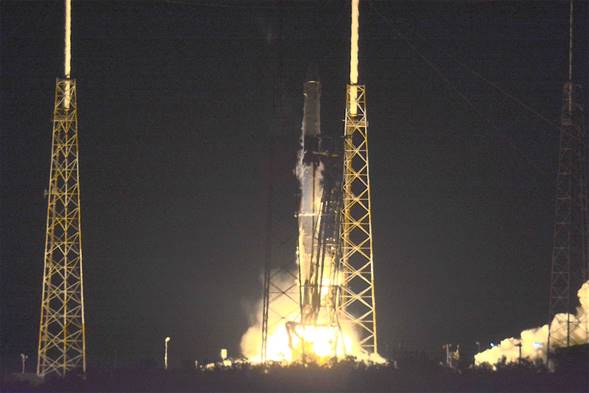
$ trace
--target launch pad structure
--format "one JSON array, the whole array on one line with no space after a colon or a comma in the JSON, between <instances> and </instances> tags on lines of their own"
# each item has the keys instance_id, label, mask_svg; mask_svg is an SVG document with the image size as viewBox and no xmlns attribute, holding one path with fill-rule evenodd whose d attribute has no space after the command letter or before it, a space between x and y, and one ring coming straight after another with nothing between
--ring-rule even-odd
<instances>
[{"instance_id":1,"label":"launch pad structure","mask_svg":"<svg viewBox=\"0 0 589 393\"><path fill-rule=\"evenodd\" d=\"M49 187L47 197L48 201L39 336L38 342L37 375L42 376L53 374L63 376L75 370L86 372L86 343L83 288L82 245L79 169L77 93L76 79L71 79L71 0L65 0L65 51L64 78L56 80Z\"/></svg>"},{"instance_id":2,"label":"launch pad structure","mask_svg":"<svg viewBox=\"0 0 589 393\"><path fill-rule=\"evenodd\" d=\"M341 260L342 278L342 289L341 302L339 306L342 322L350 322L360 336L360 345L366 353L378 353L376 325L376 312L375 299L371 209L371 196L369 172L368 137L366 110L366 90L364 85L349 84L347 90L347 101L344 143L343 180L343 203L341 223L341 238L342 256Z\"/></svg>"},{"instance_id":3,"label":"launch pad structure","mask_svg":"<svg viewBox=\"0 0 589 393\"><path fill-rule=\"evenodd\" d=\"M366 87L358 83L358 66L359 0L352 0L350 79L347 89L344 134L344 146L342 192L341 245L342 249L341 260L342 279L341 286L342 290L341 299L338 309L342 323L350 323L359 335L359 343L364 352L370 354L378 354L373 254L371 195L369 169L368 138L368 124L366 110Z\"/></svg>"},{"instance_id":4,"label":"launch pad structure","mask_svg":"<svg viewBox=\"0 0 589 393\"><path fill-rule=\"evenodd\" d=\"M366 114L366 87L358 83L359 0L351 0L351 26L350 78L346 94L345 124L341 150L334 145L327 148L325 144L328 139L321 136L319 130L320 82L310 79L305 85L306 109L302 163L312 170L308 185L313 189L307 217L302 203L299 218L299 256L298 271L273 269L271 248L267 247L262 326L262 362L268 359L268 334L273 324L284 323L291 339L298 335L303 362L307 360L305 339L307 328L322 328L334 333L329 353L335 356L342 327L352 329L357 336L360 349L366 355L377 354L376 313L374 293L374 279L368 145L368 126ZM71 0L65 0L64 78L56 80L45 246L38 348L37 374L41 376L52 374L63 376L72 372L86 372L86 342L84 296L78 134L77 90L76 80L71 78ZM275 125L282 125L282 112L280 71L282 65L279 53L275 95ZM286 299L288 307L272 307ZM333 171L335 167L342 175L341 180ZM271 224L271 214L266 221Z\"/></svg>"},{"instance_id":5,"label":"launch pad structure","mask_svg":"<svg viewBox=\"0 0 589 393\"><path fill-rule=\"evenodd\" d=\"M273 326L285 320L290 350L304 362L314 359L307 352L306 338L309 330L327 329L331 357L335 357L339 347L338 339L343 339L342 327L353 331L363 356L378 355L372 238L372 222L368 148L368 125L366 113L366 87L358 83L359 0L351 0L351 15L350 80L346 90L345 126L340 148L335 145L325 148L320 130L320 81L308 79L303 86L305 97L301 154L297 172L302 191L300 211L298 215L299 229L298 259L295 285L298 289L298 316L288 311L272 316L272 303L278 303L280 298L297 302L292 295L293 285L280 286L273 284L276 271L266 262L262 319L262 363L268 360L268 333ZM332 173L335 167L342 177Z\"/></svg>"},{"instance_id":6,"label":"launch pad structure","mask_svg":"<svg viewBox=\"0 0 589 393\"><path fill-rule=\"evenodd\" d=\"M261 362L268 361L268 333L278 324L284 324L290 342L297 340L303 344L291 344L290 348L304 362L313 359L307 351L305 331L309 328L323 328L337 332L329 344L331 355L336 355L342 330L350 327L357 336L357 341L364 355L378 354L374 261L366 86L359 82L359 31L360 15L359 0L351 0L350 76L346 88L344 128L342 137L328 147L327 139L320 131L320 105L321 85L319 79L308 79L304 85L305 102L300 163L304 171L298 174L303 193L299 215L299 237L296 268L290 270L287 264L272 264L272 208L268 208L262 319ZM51 162L49 179L37 364L37 374L43 376L54 374L63 376L74 371L86 372L86 348L78 134L77 83L71 76L71 22L72 0L65 0L64 77L56 80L52 128ZM570 1L568 78L563 87L563 100L560 123L559 156L556 184L555 213L551 267L546 355L549 359L559 340L565 346L583 344L574 333L580 326L585 332L584 337L589 337L588 321L575 318L575 292L589 277L589 250L587 224L586 152L582 90L573 80L573 0ZM278 33L277 66L274 96L274 127L283 127L283 96L281 32ZM268 171L272 171L272 142L270 142ZM273 192L270 182L268 194L270 200Z\"/></svg>"}]
</instances>

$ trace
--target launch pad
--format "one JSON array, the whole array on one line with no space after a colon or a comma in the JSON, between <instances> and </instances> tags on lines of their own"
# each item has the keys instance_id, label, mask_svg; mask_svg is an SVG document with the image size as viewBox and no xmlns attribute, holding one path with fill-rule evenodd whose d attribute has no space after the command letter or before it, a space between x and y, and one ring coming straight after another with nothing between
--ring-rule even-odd
<instances>
[{"instance_id":1,"label":"launch pad","mask_svg":"<svg viewBox=\"0 0 589 393\"><path fill-rule=\"evenodd\" d=\"M272 279L277 276L270 265L266 266L261 326L261 355L249 354L263 362L270 361L313 363L323 364L332 359L340 359L350 356L363 360L382 361L377 351L376 316L372 243L372 235L366 104L366 87L358 83L359 0L351 0L350 78L346 91L344 133L337 137L322 133L320 118L321 82L316 74L303 83L304 102L300 146L295 172L300 186L300 203L296 217L298 224L298 240L296 250L296 263L281 280Z\"/></svg>"}]
</instances>

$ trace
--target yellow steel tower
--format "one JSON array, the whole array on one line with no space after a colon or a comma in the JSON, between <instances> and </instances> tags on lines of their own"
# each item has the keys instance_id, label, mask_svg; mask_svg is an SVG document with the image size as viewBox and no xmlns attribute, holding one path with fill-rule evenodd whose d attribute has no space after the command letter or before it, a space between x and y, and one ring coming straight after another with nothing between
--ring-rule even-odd
<instances>
[{"instance_id":1,"label":"yellow steel tower","mask_svg":"<svg viewBox=\"0 0 589 393\"><path fill-rule=\"evenodd\" d=\"M48 200L41 310L38 348L37 375L44 376L50 374L64 375L74 370L86 372L86 358L82 258L82 247L79 174L77 106L76 81L71 77L71 0L65 0L65 78L56 80L55 101L53 119L52 148Z\"/></svg>"},{"instance_id":2,"label":"yellow steel tower","mask_svg":"<svg viewBox=\"0 0 589 393\"><path fill-rule=\"evenodd\" d=\"M365 85L358 85L358 41L359 19L359 0L352 0L350 82L347 87L344 140L343 185L343 204L341 226L341 235L342 257L341 261L342 281L342 292L340 306L340 320L353 326L359 336L362 349L368 353L377 353L376 311L374 293L374 280L372 238L370 185L369 174L368 143Z\"/></svg>"}]
</instances>

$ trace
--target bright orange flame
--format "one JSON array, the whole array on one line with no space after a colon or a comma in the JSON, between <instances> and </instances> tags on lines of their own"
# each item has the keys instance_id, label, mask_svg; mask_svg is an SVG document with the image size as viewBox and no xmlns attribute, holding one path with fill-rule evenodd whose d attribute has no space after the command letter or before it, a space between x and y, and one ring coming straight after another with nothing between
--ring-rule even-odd
<instances>
[{"instance_id":1,"label":"bright orange flame","mask_svg":"<svg viewBox=\"0 0 589 393\"><path fill-rule=\"evenodd\" d=\"M322 326L304 325L293 323L289 332L286 324L278 326L270 335L268 339L267 358L272 361L291 363L304 360L319 364L323 364L334 358L341 359L348 355L353 355L354 341L352 336L346 334L335 326Z\"/></svg>"}]
</instances>

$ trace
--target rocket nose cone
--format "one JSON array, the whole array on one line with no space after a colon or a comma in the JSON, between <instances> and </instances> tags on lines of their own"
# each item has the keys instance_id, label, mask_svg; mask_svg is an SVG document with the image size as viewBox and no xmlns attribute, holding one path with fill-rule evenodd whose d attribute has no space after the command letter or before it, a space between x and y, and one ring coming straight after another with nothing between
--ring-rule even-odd
<instances>
[{"instance_id":1,"label":"rocket nose cone","mask_svg":"<svg viewBox=\"0 0 589 393\"><path fill-rule=\"evenodd\" d=\"M316 63L313 63L308 66L306 76L306 81L320 81L319 77L318 66Z\"/></svg>"}]
</instances>

